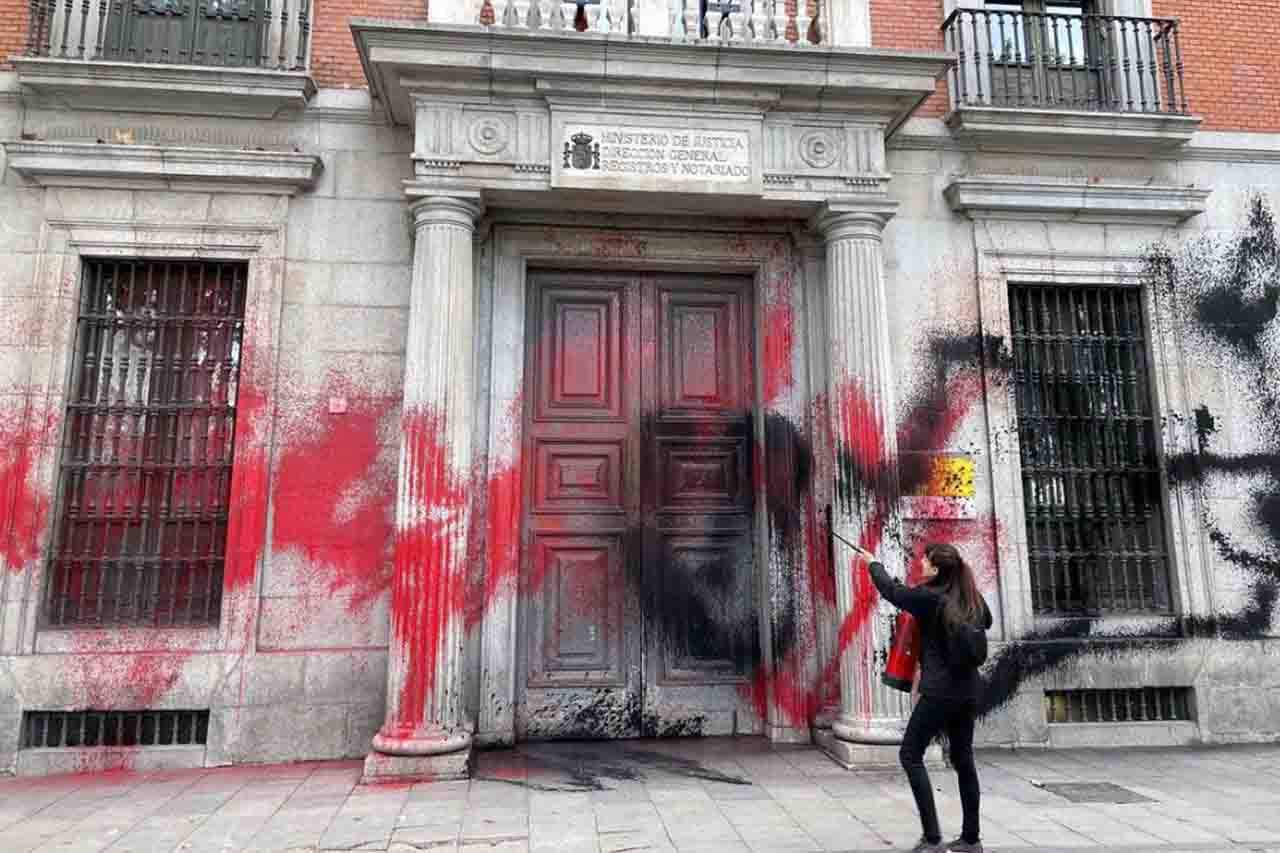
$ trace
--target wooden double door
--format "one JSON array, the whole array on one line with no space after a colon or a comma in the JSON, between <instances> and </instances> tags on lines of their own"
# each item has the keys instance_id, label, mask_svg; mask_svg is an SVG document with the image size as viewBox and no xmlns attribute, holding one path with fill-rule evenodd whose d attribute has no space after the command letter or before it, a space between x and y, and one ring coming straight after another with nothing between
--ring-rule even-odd
<instances>
[{"instance_id":1,"label":"wooden double door","mask_svg":"<svg viewBox=\"0 0 1280 853\"><path fill-rule=\"evenodd\" d=\"M539 272L530 274L524 414L525 489L522 534L521 655L516 720L520 738L587 738L755 733L762 731L747 688L757 660L756 554L753 515L753 426L752 281L741 277Z\"/></svg>"}]
</instances>

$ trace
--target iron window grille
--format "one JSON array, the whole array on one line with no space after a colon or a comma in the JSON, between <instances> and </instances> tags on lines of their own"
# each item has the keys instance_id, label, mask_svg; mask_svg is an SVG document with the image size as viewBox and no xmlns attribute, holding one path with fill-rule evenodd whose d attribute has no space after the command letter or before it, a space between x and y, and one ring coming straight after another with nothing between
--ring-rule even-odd
<instances>
[{"instance_id":1,"label":"iron window grille","mask_svg":"<svg viewBox=\"0 0 1280 853\"><path fill-rule=\"evenodd\" d=\"M70 712L52 711L27 711L23 715L21 749L56 748L130 747L205 745L207 741L210 714L208 710L160 710L114 711L83 710Z\"/></svg>"},{"instance_id":2,"label":"iron window grille","mask_svg":"<svg viewBox=\"0 0 1280 853\"><path fill-rule=\"evenodd\" d=\"M90 260L85 263L74 362L61 456L58 518L45 597L45 624L56 627L127 625L162 627L216 624L220 613L239 370L241 356L247 267L244 263L167 262Z\"/></svg>"},{"instance_id":3,"label":"iron window grille","mask_svg":"<svg viewBox=\"0 0 1280 853\"><path fill-rule=\"evenodd\" d=\"M1082 616L1119 612L1169 613L1168 562L1141 289L1125 286L1010 285L1015 394L1033 605L1037 615Z\"/></svg>"},{"instance_id":4,"label":"iron window grille","mask_svg":"<svg viewBox=\"0 0 1280 853\"><path fill-rule=\"evenodd\" d=\"M1046 720L1051 724L1080 723L1127 723L1191 721L1193 717L1193 705L1190 687L1146 687L1135 688L1090 690L1086 689L1051 691L1045 691Z\"/></svg>"}]
</instances>

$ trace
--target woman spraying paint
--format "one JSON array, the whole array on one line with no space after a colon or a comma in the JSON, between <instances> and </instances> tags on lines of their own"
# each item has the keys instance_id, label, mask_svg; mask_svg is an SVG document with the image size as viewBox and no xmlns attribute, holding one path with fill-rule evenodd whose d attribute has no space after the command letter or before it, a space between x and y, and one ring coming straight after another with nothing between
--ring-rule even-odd
<instances>
[{"instance_id":1,"label":"woman spraying paint","mask_svg":"<svg viewBox=\"0 0 1280 853\"><path fill-rule=\"evenodd\" d=\"M871 578L881 596L898 608L907 611L919 622L922 638L920 697L911 714L900 751L900 760L907 775L920 816L923 834L912 853L931 853L946 850L962 853L982 853L979 826L979 786L973 751L974 729L981 685L978 668L986 657L986 631L992 626L992 616L976 584L973 571L952 544L931 544L925 548L923 564L925 582L910 588L889 575L871 552L853 545L854 549L867 563ZM949 741L951 762L957 774L963 811L963 826L961 836L944 847L924 756L929 743L944 731Z\"/></svg>"}]
</instances>

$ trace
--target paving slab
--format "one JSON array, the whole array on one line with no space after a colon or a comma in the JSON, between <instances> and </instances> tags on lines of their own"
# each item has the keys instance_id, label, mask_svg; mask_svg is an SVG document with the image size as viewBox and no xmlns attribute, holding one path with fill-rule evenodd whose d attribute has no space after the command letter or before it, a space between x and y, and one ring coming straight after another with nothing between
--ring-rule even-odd
<instances>
[{"instance_id":1,"label":"paving slab","mask_svg":"<svg viewBox=\"0 0 1280 853\"><path fill-rule=\"evenodd\" d=\"M333 853L354 850L445 853L764 853L852 853L910 848L919 834L912 798L900 773L844 771L810 748L772 745L755 738L536 744L478 755L474 779L439 783L360 785L359 761L181 771L87 774L35 779L0 778L0 853ZM1068 851L1158 853L1280 850L1280 745L1238 747L1118 750L980 751L986 849L1006 853ZM955 779L947 770L932 775L941 819L948 838L959 830L960 812Z\"/></svg>"}]
</instances>

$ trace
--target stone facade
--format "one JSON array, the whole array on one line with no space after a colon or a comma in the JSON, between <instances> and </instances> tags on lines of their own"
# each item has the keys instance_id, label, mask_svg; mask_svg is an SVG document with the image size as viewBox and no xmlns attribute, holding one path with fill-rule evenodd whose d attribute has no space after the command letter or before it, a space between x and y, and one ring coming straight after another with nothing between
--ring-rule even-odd
<instances>
[{"instance_id":1,"label":"stone facade","mask_svg":"<svg viewBox=\"0 0 1280 853\"><path fill-rule=\"evenodd\" d=\"M916 54L858 47L886 33L909 39L885 4L853 2L831 11L833 37L818 47L787 44L785 15L777 42L701 46L613 34L472 27L452 6L424 21L347 20L369 91L332 88L353 65L345 50L317 40L308 73L228 79L206 98L172 97L209 86L203 75L137 78L137 109L104 82L40 59L0 76L0 770L26 773L365 757L368 777L465 774L472 748L497 748L531 734L749 734L822 744L853 767L891 762L910 701L879 684L891 621L842 545L829 550L827 529L880 551L897 574L910 573L925 541L954 540L973 560L996 618L981 736L986 744L1049 746L1258 741L1280 733L1280 667L1273 666L1280 501L1276 496L1277 231L1269 213L1280 204L1280 134L1229 132L1219 111L1204 131L1196 117L1064 116L949 109L943 80L956 58L927 43ZM531 419L540 416L534 272L598 275L624 294L664 293L644 276L738 276L751 312L741 335L741 422L751 451L737 470L751 526L733 541L750 586L747 617L706 616L706 633L752 637L754 651L706 677L647 645L634 673L594 663L557 683L531 671L532 619L544 613L528 519L544 488ZM195 628L51 628L41 615L64 495L59 488L86 258L242 261L248 272L221 604L217 623ZM1169 608L1117 616L1049 620L1035 607L1013 373L1010 284L1141 287L1169 571ZM19 749L24 712L207 708L207 746ZM1044 691L1189 687L1194 713L1168 722L1048 723ZM607 657L637 637L668 637L693 611L668 612L630 572L608 604L574 641ZM972 485L938 488L925 467L950 459ZM634 357L645 364L652 334L638 310ZM552 4L499 4L509 19ZM679 593L707 611L707 586Z\"/></svg>"}]
</instances>

